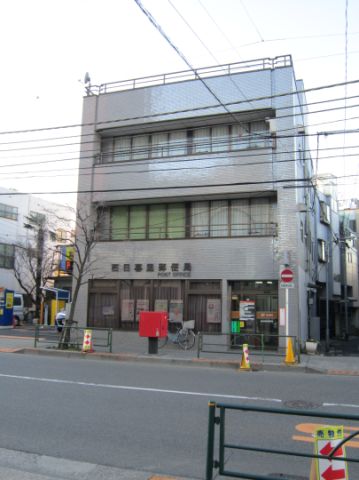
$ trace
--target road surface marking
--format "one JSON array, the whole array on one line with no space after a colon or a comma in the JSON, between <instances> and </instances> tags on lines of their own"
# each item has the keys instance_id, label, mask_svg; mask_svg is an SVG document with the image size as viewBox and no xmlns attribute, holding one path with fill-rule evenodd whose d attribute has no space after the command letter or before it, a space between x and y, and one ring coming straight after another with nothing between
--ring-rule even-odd
<instances>
[{"instance_id":1,"label":"road surface marking","mask_svg":"<svg viewBox=\"0 0 359 480\"><path fill-rule=\"evenodd\" d=\"M36 381L48 383L52 383L74 385L89 387L104 388L115 389L119 390L140 391L156 393L162 393L182 395L193 396L200 396L221 398L256 401L263 401L281 403L281 399L272 398L256 397L211 393L195 392L176 390L163 389L140 387L117 385L86 382L48 378L24 376L5 374L0 374L0 377L21 380L32 381Z\"/></svg>"}]
</instances>

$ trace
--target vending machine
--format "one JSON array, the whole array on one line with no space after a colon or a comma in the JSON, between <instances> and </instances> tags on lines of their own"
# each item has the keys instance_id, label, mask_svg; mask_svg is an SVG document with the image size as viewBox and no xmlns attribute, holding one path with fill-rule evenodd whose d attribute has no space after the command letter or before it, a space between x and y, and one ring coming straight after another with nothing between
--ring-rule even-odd
<instances>
[{"instance_id":1,"label":"vending machine","mask_svg":"<svg viewBox=\"0 0 359 480\"><path fill-rule=\"evenodd\" d=\"M6 289L7 288L0 287L0 327L9 326L13 326L13 313L14 295L14 291Z\"/></svg>"}]
</instances>

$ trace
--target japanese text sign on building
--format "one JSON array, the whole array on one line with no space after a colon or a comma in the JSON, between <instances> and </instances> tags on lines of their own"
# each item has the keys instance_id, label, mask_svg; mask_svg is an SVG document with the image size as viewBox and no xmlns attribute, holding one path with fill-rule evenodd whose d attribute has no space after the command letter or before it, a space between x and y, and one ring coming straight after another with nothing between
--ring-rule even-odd
<instances>
[{"instance_id":1,"label":"japanese text sign on building","mask_svg":"<svg viewBox=\"0 0 359 480\"><path fill-rule=\"evenodd\" d=\"M316 472L316 479L321 480L348 480L347 463L343 460L338 460L345 458L345 450L344 446L340 446L338 450L336 450L333 456L328 458L317 458L315 470ZM334 449L340 444L344 437L344 426L324 426L315 431L314 436L315 443L314 452L315 455L325 456L329 456Z\"/></svg>"}]
</instances>

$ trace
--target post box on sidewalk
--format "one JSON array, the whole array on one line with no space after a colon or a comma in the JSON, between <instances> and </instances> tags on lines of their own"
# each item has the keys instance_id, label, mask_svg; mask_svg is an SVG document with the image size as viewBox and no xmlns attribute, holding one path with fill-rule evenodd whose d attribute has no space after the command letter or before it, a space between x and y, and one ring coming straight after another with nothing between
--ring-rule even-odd
<instances>
[{"instance_id":1,"label":"post box on sidewalk","mask_svg":"<svg viewBox=\"0 0 359 480\"><path fill-rule=\"evenodd\" d=\"M158 354L158 338L162 337L166 337L168 333L168 312L141 311L139 321L139 336L143 337L147 337L149 340L149 347L148 354Z\"/></svg>"}]
</instances>

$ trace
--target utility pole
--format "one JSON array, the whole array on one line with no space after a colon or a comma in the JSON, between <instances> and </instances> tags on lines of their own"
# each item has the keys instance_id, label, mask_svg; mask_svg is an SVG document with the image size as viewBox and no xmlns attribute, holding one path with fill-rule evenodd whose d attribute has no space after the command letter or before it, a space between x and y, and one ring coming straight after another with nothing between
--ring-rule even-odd
<instances>
[{"instance_id":1,"label":"utility pole","mask_svg":"<svg viewBox=\"0 0 359 480\"><path fill-rule=\"evenodd\" d=\"M40 319L41 309L41 297L42 275L43 259L44 237L44 230L43 225L44 224L40 223L37 234L36 260L36 270L35 285L36 283L35 292L35 297L36 301L35 308L35 318Z\"/></svg>"},{"instance_id":2,"label":"utility pole","mask_svg":"<svg viewBox=\"0 0 359 480\"><path fill-rule=\"evenodd\" d=\"M41 309L41 299L42 293L41 286L42 288L43 265L44 242L45 238L45 223L46 217L41 215L34 216L33 214L28 217L29 223L24 223L24 227L28 229L35 230L37 234L36 239L36 246L35 250L36 254L35 271L35 318L40 319Z\"/></svg>"}]
</instances>

